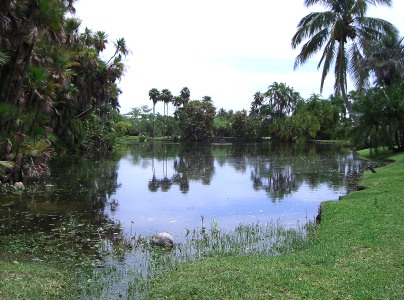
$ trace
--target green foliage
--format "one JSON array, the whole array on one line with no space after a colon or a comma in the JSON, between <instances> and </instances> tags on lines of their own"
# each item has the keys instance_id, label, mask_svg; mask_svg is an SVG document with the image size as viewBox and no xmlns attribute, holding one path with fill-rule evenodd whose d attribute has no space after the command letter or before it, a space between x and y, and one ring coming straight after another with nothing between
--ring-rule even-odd
<instances>
[{"instance_id":1,"label":"green foliage","mask_svg":"<svg viewBox=\"0 0 404 300\"><path fill-rule=\"evenodd\" d=\"M215 114L215 108L211 102L207 101L200 101L194 100L189 102L179 109L179 116L180 128L182 132L182 137L187 140L199 141L204 140L209 137L212 133Z\"/></svg>"},{"instance_id":2,"label":"green foliage","mask_svg":"<svg viewBox=\"0 0 404 300\"><path fill-rule=\"evenodd\" d=\"M301 142L306 140L310 138L314 138L320 128L320 124L318 120L314 115L310 114L306 111L301 111L297 113L290 117L280 118L275 119L269 127L269 132L272 138L279 141L292 142Z\"/></svg>"},{"instance_id":3,"label":"green foliage","mask_svg":"<svg viewBox=\"0 0 404 300\"><path fill-rule=\"evenodd\" d=\"M216 136L226 137L230 137L232 133L231 132L231 124L228 118L219 116L217 116L214 118L213 129L213 135Z\"/></svg>"},{"instance_id":4,"label":"green foliage","mask_svg":"<svg viewBox=\"0 0 404 300\"><path fill-rule=\"evenodd\" d=\"M127 121L120 121L116 123L115 124L115 130L118 136L128 135L130 132L133 126L131 122Z\"/></svg>"},{"instance_id":5,"label":"green foliage","mask_svg":"<svg viewBox=\"0 0 404 300\"><path fill-rule=\"evenodd\" d=\"M96 141L97 135L89 129L88 122L95 121L94 127L98 126L99 121L91 117L89 112L95 112L105 125L111 121L112 112L118 112L119 108L118 96L121 92L116 83L123 76L124 66L121 58L129 53L123 39L118 39L114 55L106 62L100 57L108 41L107 34L101 31L93 32L86 28L84 33L79 33L80 20L70 17L70 13L74 11L73 1L42 0L25 3L3 4L0 8L0 15L8 16L9 22L0 25L1 38L0 43L0 123L3 136L10 138L14 131L40 139L44 139L51 135L53 140L58 139L69 148L76 148L84 139ZM82 151L94 147L81 147ZM83 137L87 133L94 136Z\"/></svg>"},{"instance_id":6,"label":"green foliage","mask_svg":"<svg viewBox=\"0 0 404 300\"><path fill-rule=\"evenodd\" d=\"M97 115L92 113L87 120L84 121L82 125L83 127L83 139L80 144L80 148L86 152L91 153L103 152L112 151L115 139L115 135L112 126L109 126L102 121Z\"/></svg>"},{"instance_id":7,"label":"green foliage","mask_svg":"<svg viewBox=\"0 0 404 300\"><path fill-rule=\"evenodd\" d=\"M300 94L293 89L293 88L288 86L284 83L280 83L274 82L269 86L267 91L263 95L263 105L266 103L267 107L265 107L266 111L270 112L272 118L278 118L290 115L294 112L297 103L301 98Z\"/></svg>"},{"instance_id":8,"label":"green foliage","mask_svg":"<svg viewBox=\"0 0 404 300\"><path fill-rule=\"evenodd\" d=\"M404 150L404 83L400 82L384 88L372 88L365 91L359 95L358 99L354 105L354 110L356 114L356 119L352 133L352 142L359 148L376 148L380 146L386 146L391 148L395 147L400 150Z\"/></svg>"},{"instance_id":9,"label":"green foliage","mask_svg":"<svg viewBox=\"0 0 404 300\"><path fill-rule=\"evenodd\" d=\"M322 99L319 95L313 94L307 101L300 100L296 103L296 107L291 116L285 116L281 118L275 118L269 126L269 134L276 140L289 142L304 141L310 139L342 139L346 137L347 126L346 125L346 119L342 110L343 106L333 98L333 100L328 100Z\"/></svg>"},{"instance_id":10,"label":"green foliage","mask_svg":"<svg viewBox=\"0 0 404 300\"><path fill-rule=\"evenodd\" d=\"M239 137L245 137L249 139L250 140L254 140L258 137L259 129L259 119L254 116L248 116L246 111L244 110L242 111L238 111L234 113L230 120L231 120L231 125L232 131L234 136Z\"/></svg>"}]
</instances>

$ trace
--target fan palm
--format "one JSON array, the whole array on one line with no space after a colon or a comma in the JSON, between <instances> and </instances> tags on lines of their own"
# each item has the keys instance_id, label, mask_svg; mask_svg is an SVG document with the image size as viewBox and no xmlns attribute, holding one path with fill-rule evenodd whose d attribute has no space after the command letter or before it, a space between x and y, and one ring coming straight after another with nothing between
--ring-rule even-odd
<instances>
[{"instance_id":1,"label":"fan palm","mask_svg":"<svg viewBox=\"0 0 404 300\"><path fill-rule=\"evenodd\" d=\"M181 89L180 93L180 97L182 100L182 104L184 105L188 103L190 98L190 91L188 87L185 87Z\"/></svg>"},{"instance_id":2,"label":"fan palm","mask_svg":"<svg viewBox=\"0 0 404 300\"><path fill-rule=\"evenodd\" d=\"M334 88L335 92L341 94L348 112L351 113L351 105L347 96L347 72L352 70L350 66L354 57L359 55L365 41L381 39L385 35L397 34L397 29L390 23L384 20L365 16L369 5L383 5L392 6L392 0L304 0L305 6L321 5L327 9L321 12L313 12L304 17L298 24L297 31L293 37L291 43L293 50L301 44L307 39L308 41L303 44L300 54L296 57L294 69L303 64L316 53L323 49L318 67L323 66L320 88L320 92L322 92L325 79L332 65L334 64L334 69L335 81Z\"/></svg>"}]
</instances>

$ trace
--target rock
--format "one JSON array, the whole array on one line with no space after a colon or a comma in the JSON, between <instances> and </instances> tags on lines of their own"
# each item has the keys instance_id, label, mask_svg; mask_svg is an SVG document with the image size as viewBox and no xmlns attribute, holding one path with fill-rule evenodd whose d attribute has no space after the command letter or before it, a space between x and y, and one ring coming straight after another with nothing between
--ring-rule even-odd
<instances>
[{"instance_id":1,"label":"rock","mask_svg":"<svg viewBox=\"0 0 404 300\"><path fill-rule=\"evenodd\" d=\"M24 188L24 184L21 182L15 182L14 185L16 188Z\"/></svg>"},{"instance_id":2,"label":"rock","mask_svg":"<svg viewBox=\"0 0 404 300\"><path fill-rule=\"evenodd\" d=\"M162 233L158 233L153 236L152 241L153 244L156 245L164 247L172 247L174 243L173 244L173 239L172 235L166 232L160 232Z\"/></svg>"}]
</instances>

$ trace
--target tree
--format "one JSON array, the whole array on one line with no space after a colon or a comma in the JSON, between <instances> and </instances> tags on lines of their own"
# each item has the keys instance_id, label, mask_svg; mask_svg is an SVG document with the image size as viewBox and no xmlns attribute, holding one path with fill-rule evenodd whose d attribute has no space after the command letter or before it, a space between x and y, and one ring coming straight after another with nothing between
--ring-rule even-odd
<instances>
[{"instance_id":1,"label":"tree","mask_svg":"<svg viewBox=\"0 0 404 300\"><path fill-rule=\"evenodd\" d=\"M323 49L318 68L323 65L320 88L320 92L322 92L325 79L333 63L335 79L334 90L342 95L348 113L351 114L351 105L347 96L347 73L352 73L352 62L355 61L354 57L359 57L365 41L380 40L386 35L393 35L397 34L397 29L390 23L384 20L365 16L369 5L384 5L391 6L393 0L304 0L305 7L308 7L319 4L325 7L325 11L311 13L302 19L298 24L297 31L293 37L291 43L293 49L297 48L304 40L309 39L302 47L300 53L296 58L294 68L306 63L313 55Z\"/></svg>"},{"instance_id":2,"label":"tree","mask_svg":"<svg viewBox=\"0 0 404 300\"><path fill-rule=\"evenodd\" d=\"M149 92L149 97L151 101L152 99L153 105L153 138L155 134L155 126L154 122L155 116L155 106L160 97L160 91L158 89L154 88L152 88Z\"/></svg>"},{"instance_id":3,"label":"tree","mask_svg":"<svg viewBox=\"0 0 404 300\"><path fill-rule=\"evenodd\" d=\"M106 45L108 42L108 36L105 32L101 31L97 31L94 36L93 38L94 42L94 46L98 54L101 52L106 49Z\"/></svg>"},{"instance_id":4,"label":"tree","mask_svg":"<svg viewBox=\"0 0 404 300\"><path fill-rule=\"evenodd\" d=\"M279 83L275 82L270 85L264 95L265 97L265 102L269 107L272 113L273 118L286 116L292 113L296 106L297 101L301 98L299 93L292 88L288 86L284 83Z\"/></svg>"},{"instance_id":5,"label":"tree","mask_svg":"<svg viewBox=\"0 0 404 300\"><path fill-rule=\"evenodd\" d=\"M190 91L188 87L185 87L181 89L180 93L180 97L182 100L182 104L184 105L188 103L190 98Z\"/></svg>"},{"instance_id":6,"label":"tree","mask_svg":"<svg viewBox=\"0 0 404 300\"><path fill-rule=\"evenodd\" d=\"M120 55L127 56L130 52L130 51L126 45L126 42L124 38L119 38L115 43L114 41L115 48L115 52L112 56L108 61L107 64L115 57L119 54Z\"/></svg>"},{"instance_id":7,"label":"tree","mask_svg":"<svg viewBox=\"0 0 404 300\"><path fill-rule=\"evenodd\" d=\"M165 110L165 106L167 106L167 116L168 114L168 104L172 102L173 98L173 96L170 90L166 89L163 89L161 92L160 96L160 100L163 101L164 107L164 116L166 115Z\"/></svg>"},{"instance_id":8,"label":"tree","mask_svg":"<svg viewBox=\"0 0 404 300\"><path fill-rule=\"evenodd\" d=\"M179 120L183 138L188 140L199 141L203 140L210 136L213 128L213 124L215 115L215 108L211 102L205 101L200 101L194 100L190 101L179 110Z\"/></svg>"},{"instance_id":9,"label":"tree","mask_svg":"<svg viewBox=\"0 0 404 300\"><path fill-rule=\"evenodd\" d=\"M241 110L243 111L238 111L231 117L230 121L233 134L237 137L251 140L255 140L258 136L259 128L259 124L258 120L255 115L248 116L246 110Z\"/></svg>"},{"instance_id":10,"label":"tree","mask_svg":"<svg viewBox=\"0 0 404 300\"><path fill-rule=\"evenodd\" d=\"M211 96L203 96L202 99L202 101L207 102L211 102L212 104L213 101Z\"/></svg>"},{"instance_id":11,"label":"tree","mask_svg":"<svg viewBox=\"0 0 404 300\"><path fill-rule=\"evenodd\" d=\"M364 147L377 149L380 146L386 146L390 148L395 148L400 151L404 151L404 100L404 83L400 82L384 88L378 87L371 88L364 91L358 96L358 100L354 104L353 108L357 115L357 121L355 122L351 137L354 144L360 148Z\"/></svg>"},{"instance_id":12,"label":"tree","mask_svg":"<svg viewBox=\"0 0 404 300\"><path fill-rule=\"evenodd\" d=\"M252 114L256 114L260 112L259 111L264 102L264 94L259 91L258 91L254 94L253 98L253 102L251 104L251 109L250 113Z\"/></svg>"},{"instance_id":13,"label":"tree","mask_svg":"<svg viewBox=\"0 0 404 300\"><path fill-rule=\"evenodd\" d=\"M372 82L378 86L389 86L393 84L393 82L404 78L404 49L403 38L399 39L396 35L384 36L381 40L371 41L366 41L363 46L363 55L359 57L355 57L354 63L352 67L356 80L354 83L357 88L361 89L370 87L369 78L373 77L374 82Z\"/></svg>"}]
</instances>

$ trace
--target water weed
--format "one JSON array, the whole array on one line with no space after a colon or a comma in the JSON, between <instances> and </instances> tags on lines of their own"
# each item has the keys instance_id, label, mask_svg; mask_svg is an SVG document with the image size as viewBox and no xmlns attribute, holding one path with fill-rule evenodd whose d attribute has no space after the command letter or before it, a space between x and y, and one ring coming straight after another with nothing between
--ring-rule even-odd
<instances>
[{"instance_id":1,"label":"water weed","mask_svg":"<svg viewBox=\"0 0 404 300\"><path fill-rule=\"evenodd\" d=\"M217 222L213 220L209 229L205 226L203 217L201 217L201 227L189 231L185 243L178 243L169 248L154 246L149 238L140 238L120 239L120 245L113 242L105 242L101 250L105 253L111 253L106 257L102 268L95 269L91 280L86 282L87 297L101 299L114 299L120 297L127 299L138 299L146 294L151 284L166 272L174 270L184 263L203 259L209 257L223 257L239 255L266 256L290 253L297 249L305 248L306 242L306 231L303 226L296 229L285 229L280 222L271 222L264 225L258 224L250 224L240 225L233 231L222 230Z\"/></svg>"}]
</instances>

